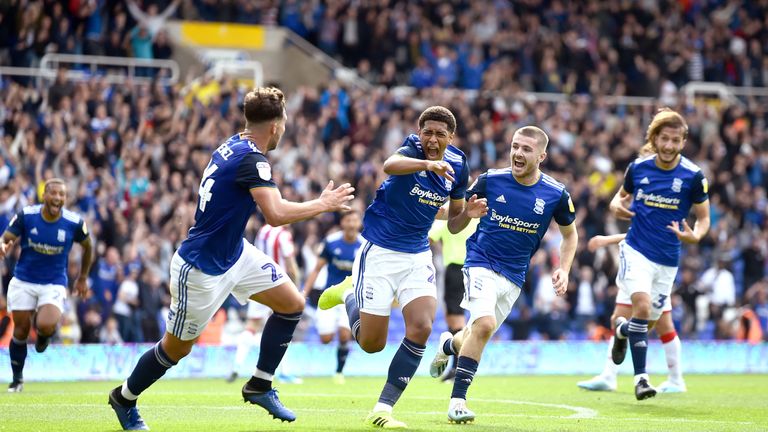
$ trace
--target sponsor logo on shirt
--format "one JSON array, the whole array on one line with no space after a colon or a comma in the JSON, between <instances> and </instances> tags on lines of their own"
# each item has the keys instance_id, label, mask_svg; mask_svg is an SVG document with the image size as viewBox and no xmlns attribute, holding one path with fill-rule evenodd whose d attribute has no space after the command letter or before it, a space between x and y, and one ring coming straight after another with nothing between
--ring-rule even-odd
<instances>
[{"instance_id":1,"label":"sponsor logo on shirt","mask_svg":"<svg viewBox=\"0 0 768 432\"><path fill-rule=\"evenodd\" d=\"M661 195L650 193L645 193L642 189L638 189L635 200L642 201L646 206L672 210L677 210L681 202L680 198L666 197Z\"/></svg>"},{"instance_id":2,"label":"sponsor logo on shirt","mask_svg":"<svg viewBox=\"0 0 768 432\"><path fill-rule=\"evenodd\" d=\"M444 204L448 197L439 194L431 191L422 189L418 184L413 186L410 192L410 196L417 196L419 203L428 205L436 207L440 207Z\"/></svg>"},{"instance_id":3,"label":"sponsor logo on shirt","mask_svg":"<svg viewBox=\"0 0 768 432\"><path fill-rule=\"evenodd\" d=\"M499 227L527 234L537 234L541 223L535 222L530 222L514 217L497 213L495 209L491 209L491 221L497 223Z\"/></svg>"},{"instance_id":4,"label":"sponsor logo on shirt","mask_svg":"<svg viewBox=\"0 0 768 432\"><path fill-rule=\"evenodd\" d=\"M34 242L30 238L28 241L28 247L41 254L46 255L57 255L62 253L65 247L61 246L55 246L43 243Z\"/></svg>"}]
</instances>

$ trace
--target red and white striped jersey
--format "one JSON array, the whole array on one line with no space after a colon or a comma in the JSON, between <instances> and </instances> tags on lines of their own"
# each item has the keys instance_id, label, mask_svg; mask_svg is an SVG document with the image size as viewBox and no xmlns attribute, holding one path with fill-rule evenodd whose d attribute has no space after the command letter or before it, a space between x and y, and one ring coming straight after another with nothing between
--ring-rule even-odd
<instances>
[{"instance_id":1,"label":"red and white striped jersey","mask_svg":"<svg viewBox=\"0 0 768 432\"><path fill-rule=\"evenodd\" d=\"M284 269L286 268L287 259L295 255L295 248L291 232L284 227L276 227L266 224L259 229L255 242L255 245Z\"/></svg>"}]
</instances>

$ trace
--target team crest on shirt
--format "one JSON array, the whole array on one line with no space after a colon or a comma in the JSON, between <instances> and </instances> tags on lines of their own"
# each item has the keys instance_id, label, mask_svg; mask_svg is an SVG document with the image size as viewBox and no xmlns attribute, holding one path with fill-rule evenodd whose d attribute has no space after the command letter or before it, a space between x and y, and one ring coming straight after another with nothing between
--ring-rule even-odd
<instances>
[{"instance_id":1,"label":"team crest on shirt","mask_svg":"<svg viewBox=\"0 0 768 432\"><path fill-rule=\"evenodd\" d=\"M257 170L259 175L262 179L267 181L271 179L271 168L268 162L257 162L256 165Z\"/></svg>"},{"instance_id":2,"label":"team crest on shirt","mask_svg":"<svg viewBox=\"0 0 768 432\"><path fill-rule=\"evenodd\" d=\"M674 192L678 193L681 192L682 183L683 183L681 179L677 178L674 178L673 181L671 188Z\"/></svg>"},{"instance_id":3,"label":"team crest on shirt","mask_svg":"<svg viewBox=\"0 0 768 432\"><path fill-rule=\"evenodd\" d=\"M64 230L58 228L57 239L60 242L64 242L66 239L66 235Z\"/></svg>"},{"instance_id":4,"label":"team crest on shirt","mask_svg":"<svg viewBox=\"0 0 768 432\"><path fill-rule=\"evenodd\" d=\"M533 212L539 215L543 215L544 211L545 202L543 199L537 198L536 199L534 205Z\"/></svg>"}]
</instances>

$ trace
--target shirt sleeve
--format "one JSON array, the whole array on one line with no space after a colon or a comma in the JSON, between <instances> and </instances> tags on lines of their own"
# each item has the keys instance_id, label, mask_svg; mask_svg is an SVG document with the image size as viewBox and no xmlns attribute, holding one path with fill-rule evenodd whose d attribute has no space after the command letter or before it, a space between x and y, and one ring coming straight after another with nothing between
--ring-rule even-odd
<instances>
[{"instance_id":1,"label":"shirt sleeve","mask_svg":"<svg viewBox=\"0 0 768 432\"><path fill-rule=\"evenodd\" d=\"M468 186L469 168L465 158L462 162L461 170L459 174L459 178L456 178L456 184L450 194L451 199L457 200L465 198L465 194Z\"/></svg>"},{"instance_id":2,"label":"shirt sleeve","mask_svg":"<svg viewBox=\"0 0 768 432\"><path fill-rule=\"evenodd\" d=\"M419 150L420 143L417 135L410 134L404 141L400 148L395 153L402 156L420 159L423 159L423 151Z\"/></svg>"},{"instance_id":3,"label":"shirt sleeve","mask_svg":"<svg viewBox=\"0 0 768 432\"><path fill-rule=\"evenodd\" d=\"M14 216L11 220L8 227L7 226L7 231L11 233L17 237L21 236L24 230L24 218L23 211L21 211L14 215Z\"/></svg>"},{"instance_id":4,"label":"shirt sleeve","mask_svg":"<svg viewBox=\"0 0 768 432\"><path fill-rule=\"evenodd\" d=\"M708 182L706 178L700 170L694 176L693 182L691 190L691 199L693 203L699 204L705 202L708 198Z\"/></svg>"},{"instance_id":5,"label":"shirt sleeve","mask_svg":"<svg viewBox=\"0 0 768 432\"><path fill-rule=\"evenodd\" d=\"M569 193L564 189L554 213L554 220L561 226L568 226L574 222L576 215L574 206Z\"/></svg>"},{"instance_id":6,"label":"shirt sleeve","mask_svg":"<svg viewBox=\"0 0 768 432\"><path fill-rule=\"evenodd\" d=\"M623 188L625 191L631 194L634 193L634 183L633 179L634 167L634 162L629 164L626 170L624 179Z\"/></svg>"},{"instance_id":7,"label":"shirt sleeve","mask_svg":"<svg viewBox=\"0 0 768 432\"><path fill-rule=\"evenodd\" d=\"M81 218L80 222L75 230L73 238L75 242L80 243L84 241L88 238L88 231L85 219Z\"/></svg>"},{"instance_id":8,"label":"shirt sleeve","mask_svg":"<svg viewBox=\"0 0 768 432\"><path fill-rule=\"evenodd\" d=\"M235 180L238 185L245 189L250 189L258 187L277 187L272 178L271 167L268 161L263 155L254 152L246 155L242 158L238 167Z\"/></svg>"},{"instance_id":9,"label":"shirt sleeve","mask_svg":"<svg viewBox=\"0 0 768 432\"><path fill-rule=\"evenodd\" d=\"M329 244L327 240L324 240L322 245L322 249L320 254L319 257L330 263L332 260L332 255L330 249Z\"/></svg>"},{"instance_id":10,"label":"shirt sleeve","mask_svg":"<svg viewBox=\"0 0 768 432\"><path fill-rule=\"evenodd\" d=\"M471 198L471 196L476 194L478 198L485 198L487 197L486 193L487 173L483 173L483 174L479 176L466 192L465 197L467 199Z\"/></svg>"}]
</instances>

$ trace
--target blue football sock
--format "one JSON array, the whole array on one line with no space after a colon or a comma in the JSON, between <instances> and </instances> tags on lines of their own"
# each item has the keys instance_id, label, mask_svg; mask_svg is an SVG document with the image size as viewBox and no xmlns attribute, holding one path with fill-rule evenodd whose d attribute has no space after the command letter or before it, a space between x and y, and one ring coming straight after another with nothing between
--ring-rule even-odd
<instances>
[{"instance_id":1,"label":"blue football sock","mask_svg":"<svg viewBox=\"0 0 768 432\"><path fill-rule=\"evenodd\" d=\"M360 329L360 313L355 296L349 294L345 300L345 306L348 316L352 334L353 337L357 342Z\"/></svg>"},{"instance_id":2,"label":"blue football sock","mask_svg":"<svg viewBox=\"0 0 768 432\"><path fill-rule=\"evenodd\" d=\"M285 353L292 338L295 330L302 316L302 311L297 313L287 314L273 313L268 319L263 329L257 366L258 370L262 371L270 375L274 374Z\"/></svg>"},{"instance_id":3,"label":"blue football sock","mask_svg":"<svg viewBox=\"0 0 768 432\"><path fill-rule=\"evenodd\" d=\"M133 396L137 397L145 390L164 375L166 371L177 363L172 360L163 349L159 341L154 347L143 354L137 363L131 374L126 381L128 390Z\"/></svg>"},{"instance_id":4,"label":"blue football sock","mask_svg":"<svg viewBox=\"0 0 768 432\"><path fill-rule=\"evenodd\" d=\"M23 370L27 353L27 346L26 341L20 341L15 338L12 338L9 348L9 353L13 377L13 381L23 381Z\"/></svg>"},{"instance_id":5,"label":"blue football sock","mask_svg":"<svg viewBox=\"0 0 768 432\"><path fill-rule=\"evenodd\" d=\"M390 406L394 406L417 370L426 347L404 338L390 365L387 381L380 395L379 402Z\"/></svg>"},{"instance_id":6,"label":"blue football sock","mask_svg":"<svg viewBox=\"0 0 768 432\"><path fill-rule=\"evenodd\" d=\"M336 373L341 373L345 365L349 352L349 348L347 343L340 343L337 349L337 366Z\"/></svg>"},{"instance_id":7,"label":"blue football sock","mask_svg":"<svg viewBox=\"0 0 768 432\"><path fill-rule=\"evenodd\" d=\"M451 398L466 399L466 396L468 389L472 382L478 367L478 362L473 359L466 356L459 356L458 361Z\"/></svg>"},{"instance_id":8,"label":"blue football sock","mask_svg":"<svg viewBox=\"0 0 768 432\"><path fill-rule=\"evenodd\" d=\"M639 319L632 317L627 326L629 342L634 368L634 374L638 375L646 373L646 361L648 342L648 320Z\"/></svg>"}]
</instances>

